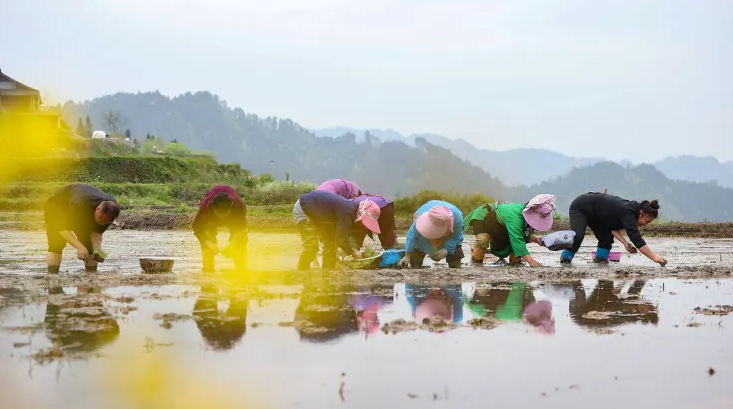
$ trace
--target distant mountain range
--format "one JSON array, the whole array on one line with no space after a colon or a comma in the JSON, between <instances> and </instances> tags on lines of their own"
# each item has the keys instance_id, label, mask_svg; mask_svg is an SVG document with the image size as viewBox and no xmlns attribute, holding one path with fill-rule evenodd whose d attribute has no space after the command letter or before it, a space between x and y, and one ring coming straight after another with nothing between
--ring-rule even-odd
<instances>
[{"instance_id":1,"label":"distant mountain range","mask_svg":"<svg viewBox=\"0 0 733 409\"><path fill-rule=\"evenodd\" d=\"M368 133L382 140L400 141L413 146L415 138L422 138L432 144L446 148L461 158L468 161L495 176L507 185L532 185L565 175L574 168L590 165L609 160L602 158L580 158L567 156L553 151L542 149L516 149L505 151L494 151L478 148L461 138L453 139L434 134L414 134L407 137L392 129L382 130L377 129L361 130L344 127L323 128L310 130L318 136L338 137L351 132L360 141ZM699 157L685 155L676 157L671 157L652 164L670 179L703 182L715 181L722 186L733 187L733 162L720 162L712 157ZM634 166L629 160L617 162L624 167ZM532 166L516 167L517 163L533 164Z\"/></svg>"},{"instance_id":2,"label":"distant mountain range","mask_svg":"<svg viewBox=\"0 0 733 409\"><path fill-rule=\"evenodd\" d=\"M439 135L423 134L405 137L394 131L373 131L357 133L344 128L328 131L318 131L319 137L293 120L259 116L228 105L213 94L206 92L188 93L172 98L156 92L134 94L118 93L79 103L68 102L61 108L65 122L72 124L89 114L96 129L105 129L104 113L114 112L116 118L124 118L117 125L119 129L129 129L133 138L144 139L147 133L169 140L175 139L195 150L209 150L222 162L235 162L256 173L269 173L281 179L288 175L291 180L306 180L316 183L336 177L354 180L366 191L391 197L406 196L424 189L465 194L481 193L502 200L527 201L537 193L552 193L558 197L558 211L564 215L573 198L588 191L608 188L610 193L633 199L657 198L661 201L663 217L668 220L711 221L732 220L733 189L722 188L716 183L696 183L671 180L653 166L609 163L599 158L579 159L544 150L519 149L501 152L477 149L464 140L452 140ZM695 173L694 157L683 161L668 161L671 169L682 169ZM726 163L720 166L730 172L733 165ZM690 177L680 172L678 178Z\"/></svg>"},{"instance_id":3,"label":"distant mountain range","mask_svg":"<svg viewBox=\"0 0 733 409\"><path fill-rule=\"evenodd\" d=\"M685 180L696 182L704 182L715 181L722 186L729 187L733 187L733 162L730 161L721 163L715 157L698 157L687 155L671 157L655 163L653 165L668 177L672 179Z\"/></svg>"},{"instance_id":4,"label":"distant mountain range","mask_svg":"<svg viewBox=\"0 0 733 409\"><path fill-rule=\"evenodd\" d=\"M605 188L611 194L638 201L656 199L660 201L661 220L690 221L713 221L717 222L733 220L733 208L728 201L733 195L733 189L719 187L714 183L698 183L686 181L672 180L659 171L656 167L649 165L641 165L633 167L625 167L613 162L600 162L589 166L572 170L569 174L531 187L520 187L511 194L514 201L526 201L537 193L551 193L557 197L558 212L567 216L569 207L573 199L580 194L590 192L603 192Z\"/></svg>"}]
</instances>

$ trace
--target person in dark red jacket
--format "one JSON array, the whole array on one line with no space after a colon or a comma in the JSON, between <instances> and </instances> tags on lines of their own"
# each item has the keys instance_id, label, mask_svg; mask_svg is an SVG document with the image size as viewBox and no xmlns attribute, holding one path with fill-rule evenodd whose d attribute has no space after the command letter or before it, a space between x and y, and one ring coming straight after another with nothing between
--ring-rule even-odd
<instances>
[{"instance_id":1,"label":"person in dark red jacket","mask_svg":"<svg viewBox=\"0 0 733 409\"><path fill-rule=\"evenodd\" d=\"M230 234L229 245L221 252L226 256L234 259L237 270L242 270L246 268L246 263L248 236L246 214L246 206L243 199L237 194L236 190L229 186L223 185L214 187L208 191L199 205L199 209L193 223L194 234L199 239L202 252L204 272L213 272L215 268L214 259L219 252L217 241L218 228L224 226L228 227Z\"/></svg>"}]
</instances>

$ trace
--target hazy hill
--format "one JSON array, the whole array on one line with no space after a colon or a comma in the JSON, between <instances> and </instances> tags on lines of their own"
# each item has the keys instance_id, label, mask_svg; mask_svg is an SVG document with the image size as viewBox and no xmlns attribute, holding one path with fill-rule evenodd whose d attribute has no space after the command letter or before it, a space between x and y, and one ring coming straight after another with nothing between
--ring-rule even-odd
<instances>
[{"instance_id":1,"label":"hazy hill","mask_svg":"<svg viewBox=\"0 0 733 409\"><path fill-rule=\"evenodd\" d=\"M728 204L733 202L733 189L719 187L714 183L699 183L671 180L650 164L627 168L612 162L602 162L587 167L575 169L565 176L530 187L516 188L512 199L519 201L527 201L536 193L548 193L556 195L558 200L558 209L561 214L567 215L569 206L573 199L581 194L593 191L601 192L607 187L608 193L634 200L655 199L660 200L662 220L693 221L733 221L733 207Z\"/></svg>"},{"instance_id":2,"label":"hazy hill","mask_svg":"<svg viewBox=\"0 0 733 409\"><path fill-rule=\"evenodd\" d=\"M651 165L627 167L607 162L570 170L574 166L596 159L573 159L552 152L539 150L516 150L504 152L479 151L465 141L453 141L438 135L414 135L400 142L393 131L350 133L340 137L318 137L292 120L269 117L264 118L227 105L217 97L207 92L189 93L171 99L156 92L139 94L116 94L81 103L69 102L63 106L63 116L68 123L76 123L78 118L90 115L96 129L104 129L103 114L111 110L127 120L123 128L129 128L133 136L141 140L150 133L168 140L176 139L196 151L207 150L215 154L221 163L235 162L256 173L269 172L279 179L289 174L291 179L318 183L329 178L340 177L356 181L364 190L389 196L410 195L423 189L459 193L479 193L505 200L525 201L537 193L551 193L558 196L560 213L566 214L571 200L580 193L608 188L610 193L634 199L655 198L661 200L663 217L667 220L733 220L733 190L719 187L714 183L701 184L671 180ZM547 178L546 169L567 169L569 173L530 187L520 186L510 189L484 169L495 165L498 172ZM459 157L455 152L460 152L464 155L475 154L474 164ZM437 145L452 144L451 150Z\"/></svg>"},{"instance_id":3,"label":"hazy hill","mask_svg":"<svg viewBox=\"0 0 733 409\"><path fill-rule=\"evenodd\" d=\"M689 155L682 155L684 156L670 157L653 164L658 169L671 179L685 180L699 182L717 181L722 186L733 187L733 162L720 163L716 158L710 156L704 157L697 157Z\"/></svg>"},{"instance_id":4,"label":"hazy hill","mask_svg":"<svg viewBox=\"0 0 733 409\"><path fill-rule=\"evenodd\" d=\"M495 151L478 148L461 138L451 139L441 135L424 133L405 136L394 130L381 130L377 129L361 130L343 127L312 130L317 136L339 136L348 133L354 134L358 140L363 138L366 132L382 140L398 140L413 145L416 138L421 138L432 144L448 149L462 159L466 160L493 175L508 185L529 185L541 182L565 174L575 167L584 166L605 160L601 158L575 158L551 151L542 149L516 149L505 151ZM517 164L526 164L518 167Z\"/></svg>"},{"instance_id":5,"label":"hazy hill","mask_svg":"<svg viewBox=\"0 0 733 409\"><path fill-rule=\"evenodd\" d=\"M287 173L292 179L310 181L316 183L336 177L354 180L365 190L391 196L412 194L424 189L461 193L481 193L499 198L507 194L505 186L483 170L462 160L447 150L430 144L419 138L410 146L401 142L380 142L370 136L358 141L353 134L337 138L319 138L292 120L269 117L265 118L229 107L216 96L207 92L189 93L173 98L154 93L127 94L121 93L79 103L68 102L63 107L63 117L75 124L79 117L91 116L95 129L104 128L103 114L111 110L126 119L124 128L129 128L133 136L143 140L148 132L169 140L176 139L196 151L206 150L215 154L221 163L235 162L256 173L270 173L279 178L285 178Z\"/></svg>"}]
</instances>

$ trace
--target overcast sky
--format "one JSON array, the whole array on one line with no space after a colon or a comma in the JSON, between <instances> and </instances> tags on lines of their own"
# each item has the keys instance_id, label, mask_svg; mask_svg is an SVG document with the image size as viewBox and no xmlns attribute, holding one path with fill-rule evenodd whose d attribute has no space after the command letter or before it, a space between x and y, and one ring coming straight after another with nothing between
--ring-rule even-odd
<instances>
[{"instance_id":1,"label":"overcast sky","mask_svg":"<svg viewBox=\"0 0 733 409\"><path fill-rule=\"evenodd\" d=\"M733 161L733 1L727 0L503 0L359 0L34 0L1 0L0 70L56 99L87 99L119 91L158 91L170 95L199 90L210 90L232 105L260 115L290 118L311 129L340 125L361 128L391 128L403 133L426 132L464 138L480 147L499 150L521 147L546 148L577 156L603 156L615 160L650 161L681 154L710 155Z\"/></svg>"}]
</instances>

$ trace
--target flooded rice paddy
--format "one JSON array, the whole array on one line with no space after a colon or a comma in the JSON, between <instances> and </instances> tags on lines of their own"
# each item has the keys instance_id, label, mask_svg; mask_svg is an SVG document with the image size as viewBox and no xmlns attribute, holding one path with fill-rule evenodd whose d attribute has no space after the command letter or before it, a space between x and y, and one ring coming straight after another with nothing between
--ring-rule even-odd
<instances>
[{"instance_id":1,"label":"flooded rice paddy","mask_svg":"<svg viewBox=\"0 0 733 409\"><path fill-rule=\"evenodd\" d=\"M558 253L537 251L537 259L548 266L540 269L485 266L450 270L441 264L420 270L342 271L297 273L291 270L297 261L299 241L296 235L252 234L250 238L250 272L234 272L226 260L220 260L221 272L207 277L199 273L199 251L193 238L178 232L110 232L106 237L110 255L98 274L88 276L70 252L59 276L45 275L43 234L0 230L0 408L297 408L434 407L461 408L494 405L519 407L608 408L621 405L674 408L731 408L733 372L733 279L733 242L724 240L650 239L651 246L671 261L665 270L637 256L624 256L621 263L603 267L589 263L590 247L584 247L578 263L566 269L558 265ZM148 275L139 273L138 257L175 257L174 274Z\"/></svg>"}]
</instances>

